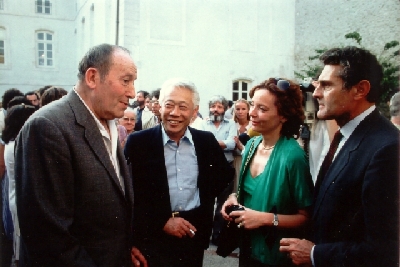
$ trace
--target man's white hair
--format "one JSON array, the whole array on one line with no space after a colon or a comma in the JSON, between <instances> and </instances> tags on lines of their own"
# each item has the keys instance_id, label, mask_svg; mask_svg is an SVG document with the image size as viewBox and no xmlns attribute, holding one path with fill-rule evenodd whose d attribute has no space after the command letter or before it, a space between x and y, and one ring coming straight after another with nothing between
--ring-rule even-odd
<instances>
[{"instance_id":1,"label":"man's white hair","mask_svg":"<svg viewBox=\"0 0 400 267\"><path fill-rule=\"evenodd\" d=\"M164 83L161 88L160 93L159 101L162 103L164 102L165 95L171 90L177 87L181 88L185 88L191 91L193 96L192 101L194 105L194 106L198 106L200 101L200 97L196 87L193 82L186 80L182 78L173 78L164 82Z\"/></svg>"}]
</instances>

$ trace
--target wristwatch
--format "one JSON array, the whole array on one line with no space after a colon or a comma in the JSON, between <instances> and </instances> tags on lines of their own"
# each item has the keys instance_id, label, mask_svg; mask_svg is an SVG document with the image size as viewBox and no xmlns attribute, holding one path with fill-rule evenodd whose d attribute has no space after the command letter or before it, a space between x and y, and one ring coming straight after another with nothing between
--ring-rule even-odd
<instances>
[{"instance_id":1,"label":"wristwatch","mask_svg":"<svg viewBox=\"0 0 400 267\"><path fill-rule=\"evenodd\" d=\"M279 223L278 219L278 215L276 214L274 214L274 220L272 222L273 226L277 227Z\"/></svg>"}]
</instances>

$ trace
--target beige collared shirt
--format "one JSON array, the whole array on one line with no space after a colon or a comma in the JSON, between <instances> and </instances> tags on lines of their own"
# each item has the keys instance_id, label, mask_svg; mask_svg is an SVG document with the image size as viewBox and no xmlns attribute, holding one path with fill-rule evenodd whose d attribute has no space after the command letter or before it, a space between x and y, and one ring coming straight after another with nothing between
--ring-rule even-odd
<instances>
[{"instance_id":1,"label":"beige collared shirt","mask_svg":"<svg viewBox=\"0 0 400 267\"><path fill-rule=\"evenodd\" d=\"M84 101L76 91L74 87L74 91L88 110L94 119L103 138L104 143L115 171L122 189L124 193L125 191L124 181L121 175L119 161L118 162L117 152L118 132L116 124L114 120L108 120L107 123L110 130L110 135L108 132L89 108Z\"/></svg>"}]
</instances>

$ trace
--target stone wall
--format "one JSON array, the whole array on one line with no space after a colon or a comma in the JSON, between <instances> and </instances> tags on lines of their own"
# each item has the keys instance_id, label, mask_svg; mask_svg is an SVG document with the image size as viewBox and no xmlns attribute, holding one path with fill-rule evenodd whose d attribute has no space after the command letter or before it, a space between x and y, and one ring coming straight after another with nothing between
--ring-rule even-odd
<instances>
[{"instance_id":1,"label":"stone wall","mask_svg":"<svg viewBox=\"0 0 400 267\"><path fill-rule=\"evenodd\" d=\"M345 39L344 35L351 32L358 32L363 38L361 42L362 46L371 51L377 55L382 52L384 44L390 41L395 40L400 41L400 0L378 0L374 1L358 0L296 0L295 55L295 70L298 71L304 69L309 56L315 54L313 49L322 48L331 48L337 46L354 45L357 43L350 39Z\"/></svg>"}]
</instances>

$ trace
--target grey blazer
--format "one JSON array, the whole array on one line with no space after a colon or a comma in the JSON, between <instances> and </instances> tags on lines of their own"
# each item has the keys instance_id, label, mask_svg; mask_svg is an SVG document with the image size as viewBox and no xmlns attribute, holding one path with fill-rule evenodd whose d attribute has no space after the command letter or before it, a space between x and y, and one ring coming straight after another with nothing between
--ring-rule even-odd
<instances>
[{"instance_id":1,"label":"grey blazer","mask_svg":"<svg viewBox=\"0 0 400 267\"><path fill-rule=\"evenodd\" d=\"M125 186L122 190L99 130L92 116L73 90L67 96L44 107L33 114L25 124L16 141L16 155L15 166L17 205L21 232L22 250L24 266L130 266L131 232L133 197L132 184L121 148L118 146L118 159Z\"/></svg>"}]
</instances>

